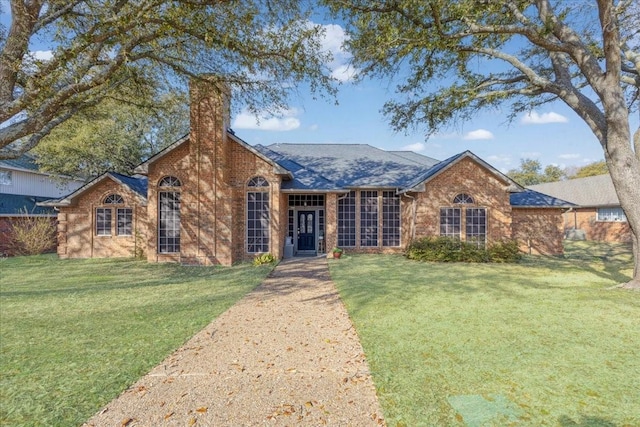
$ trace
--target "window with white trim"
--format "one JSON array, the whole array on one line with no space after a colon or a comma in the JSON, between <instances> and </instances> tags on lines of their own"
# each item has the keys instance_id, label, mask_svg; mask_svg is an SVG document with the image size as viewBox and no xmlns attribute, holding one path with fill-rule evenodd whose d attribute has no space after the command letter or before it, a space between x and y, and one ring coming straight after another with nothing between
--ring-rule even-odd
<instances>
[{"instance_id":1,"label":"window with white trim","mask_svg":"<svg viewBox=\"0 0 640 427\"><path fill-rule=\"evenodd\" d=\"M132 236L133 213L133 209L129 208L118 208L116 216L116 223L117 225L116 230L116 234L120 236Z\"/></svg>"},{"instance_id":2,"label":"window with white trim","mask_svg":"<svg viewBox=\"0 0 640 427\"><path fill-rule=\"evenodd\" d=\"M338 199L338 246L343 247L356 247L356 191L351 191L345 197Z\"/></svg>"},{"instance_id":3,"label":"window with white trim","mask_svg":"<svg viewBox=\"0 0 640 427\"><path fill-rule=\"evenodd\" d=\"M96 208L96 222L95 220L96 228L96 235L101 236L111 236L112 208Z\"/></svg>"},{"instance_id":4,"label":"window with white trim","mask_svg":"<svg viewBox=\"0 0 640 427\"><path fill-rule=\"evenodd\" d=\"M400 246L400 225L401 221L400 202L400 196L394 191L383 191L382 196L382 245L385 246L395 247Z\"/></svg>"},{"instance_id":5,"label":"window with white trim","mask_svg":"<svg viewBox=\"0 0 640 427\"><path fill-rule=\"evenodd\" d=\"M461 208L440 208L440 236L460 239L461 225Z\"/></svg>"},{"instance_id":6,"label":"window with white trim","mask_svg":"<svg viewBox=\"0 0 640 427\"><path fill-rule=\"evenodd\" d=\"M597 221L606 222L627 222L626 215L621 207L611 207L607 208L597 208L596 219Z\"/></svg>"},{"instance_id":7,"label":"window with white trim","mask_svg":"<svg viewBox=\"0 0 640 427\"><path fill-rule=\"evenodd\" d=\"M486 242L486 208L466 208L465 229L466 227L466 241L469 243L475 244L479 247L484 247Z\"/></svg>"},{"instance_id":8,"label":"window with white trim","mask_svg":"<svg viewBox=\"0 0 640 427\"><path fill-rule=\"evenodd\" d=\"M182 184L178 178L172 176L168 176L161 179L158 185L163 190L158 192L158 253L180 253L180 230L181 226L180 211L180 199L181 193L178 191Z\"/></svg>"},{"instance_id":9,"label":"window with white trim","mask_svg":"<svg viewBox=\"0 0 640 427\"><path fill-rule=\"evenodd\" d=\"M378 246L378 191L360 191L360 247L374 247Z\"/></svg>"},{"instance_id":10,"label":"window with white trim","mask_svg":"<svg viewBox=\"0 0 640 427\"><path fill-rule=\"evenodd\" d=\"M269 183L265 178L257 176L251 179L247 185L248 189L247 194L247 214L246 231L247 253L265 253L270 251L270 216L269 189Z\"/></svg>"}]
</instances>

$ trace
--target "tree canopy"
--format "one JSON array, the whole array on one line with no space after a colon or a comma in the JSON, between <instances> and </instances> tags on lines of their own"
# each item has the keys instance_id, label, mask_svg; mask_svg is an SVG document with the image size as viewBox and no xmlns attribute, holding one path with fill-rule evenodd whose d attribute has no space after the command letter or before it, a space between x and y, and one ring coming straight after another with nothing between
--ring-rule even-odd
<instances>
[{"instance_id":1,"label":"tree canopy","mask_svg":"<svg viewBox=\"0 0 640 427\"><path fill-rule=\"evenodd\" d=\"M178 92L168 92L146 86L142 89L125 83L113 95L104 99L98 104L83 110L52 130L31 152L36 154L39 166L42 171L69 176L91 178L108 170L124 174L132 174L135 167L144 160L188 133L189 125L189 111L187 98Z\"/></svg>"},{"instance_id":2,"label":"tree canopy","mask_svg":"<svg viewBox=\"0 0 640 427\"><path fill-rule=\"evenodd\" d=\"M640 203L640 128L635 133L635 143L631 139L630 113L638 110L640 86L640 3L636 0L591 0L587 1L549 0L398 0L379 2L360 0L323 0L346 23L349 34L348 45L361 78L376 77L392 77L399 81L395 98L388 101L383 109L395 129L419 128L429 135L457 121L471 119L480 109L503 107L509 119L547 102L561 101L572 109L591 130L601 145L616 190L632 229L635 265L634 277L629 286L640 287Z\"/></svg>"},{"instance_id":3,"label":"tree canopy","mask_svg":"<svg viewBox=\"0 0 640 427\"><path fill-rule=\"evenodd\" d=\"M543 183L559 181L566 176L565 170L555 165L547 165L543 172L540 161L533 159L521 159L521 164L519 168L508 170L507 175L521 185L528 186Z\"/></svg>"},{"instance_id":4,"label":"tree canopy","mask_svg":"<svg viewBox=\"0 0 640 427\"><path fill-rule=\"evenodd\" d=\"M308 82L314 94L332 94L335 89L325 65L329 58L321 49L322 27L310 23L308 4L297 0L194 1L190 0L12 0L10 4L11 22L9 28L0 28L0 131L0 158L15 157L33 148L58 125L110 95L117 87L132 79L140 83L151 82L161 69L166 82L179 82L180 77L195 77L207 73L232 86L235 100L256 111L267 106L283 107L300 82ZM32 50L34 45L47 41L50 52L43 56Z\"/></svg>"}]
</instances>

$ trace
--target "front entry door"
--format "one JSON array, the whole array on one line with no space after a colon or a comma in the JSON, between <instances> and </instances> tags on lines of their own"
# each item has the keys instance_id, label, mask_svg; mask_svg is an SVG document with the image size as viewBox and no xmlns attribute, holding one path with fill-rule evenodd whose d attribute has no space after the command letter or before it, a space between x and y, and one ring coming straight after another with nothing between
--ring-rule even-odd
<instances>
[{"instance_id":1,"label":"front entry door","mask_svg":"<svg viewBox=\"0 0 640 427\"><path fill-rule=\"evenodd\" d=\"M298 251L315 250L315 211L298 211Z\"/></svg>"}]
</instances>

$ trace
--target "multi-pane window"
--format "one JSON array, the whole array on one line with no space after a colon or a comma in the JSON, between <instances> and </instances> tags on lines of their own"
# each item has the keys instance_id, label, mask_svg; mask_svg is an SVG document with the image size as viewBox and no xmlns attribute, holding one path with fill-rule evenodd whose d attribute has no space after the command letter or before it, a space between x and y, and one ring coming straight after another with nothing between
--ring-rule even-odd
<instances>
[{"instance_id":1,"label":"multi-pane window","mask_svg":"<svg viewBox=\"0 0 640 427\"><path fill-rule=\"evenodd\" d=\"M361 191L360 196L360 245L363 247L373 247L378 246L378 191Z\"/></svg>"},{"instance_id":2,"label":"multi-pane window","mask_svg":"<svg viewBox=\"0 0 640 427\"><path fill-rule=\"evenodd\" d=\"M131 236L132 234L133 212L132 208L117 208L117 235L124 236Z\"/></svg>"},{"instance_id":3,"label":"multi-pane window","mask_svg":"<svg viewBox=\"0 0 640 427\"><path fill-rule=\"evenodd\" d=\"M159 193L159 204L158 253L176 253L180 252L180 192L175 192L163 191Z\"/></svg>"},{"instance_id":4,"label":"multi-pane window","mask_svg":"<svg viewBox=\"0 0 640 427\"><path fill-rule=\"evenodd\" d=\"M296 206L315 207L320 206L324 206L324 194L305 194L301 195L295 194L297 195L288 195L288 205L291 207Z\"/></svg>"},{"instance_id":5,"label":"multi-pane window","mask_svg":"<svg viewBox=\"0 0 640 427\"><path fill-rule=\"evenodd\" d=\"M478 245L478 247L484 247L486 240L486 209L482 208L466 208L466 216L465 220L466 224L466 241L470 243L474 243Z\"/></svg>"},{"instance_id":6,"label":"multi-pane window","mask_svg":"<svg viewBox=\"0 0 640 427\"><path fill-rule=\"evenodd\" d=\"M260 253L269 251L269 225L270 221L269 202L269 192L247 192L247 253Z\"/></svg>"},{"instance_id":7,"label":"multi-pane window","mask_svg":"<svg viewBox=\"0 0 640 427\"><path fill-rule=\"evenodd\" d=\"M440 235L446 237L456 238L460 239L461 225L461 208L440 208Z\"/></svg>"},{"instance_id":8,"label":"multi-pane window","mask_svg":"<svg viewBox=\"0 0 640 427\"><path fill-rule=\"evenodd\" d=\"M177 177L171 176L166 176L160 180L158 186L164 190L158 193L158 253L180 253L180 229L181 225L180 212L180 191L167 191L173 188L179 189L181 182Z\"/></svg>"},{"instance_id":9,"label":"multi-pane window","mask_svg":"<svg viewBox=\"0 0 640 427\"><path fill-rule=\"evenodd\" d=\"M596 221L617 222L626 222L627 220L626 216L622 208L618 207L612 208L598 208L597 211Z\"/></svg>"},{"instance_id":10,"label":"multi-pane window","mask_svg":"<svg viewBox=\"0 0 640 427\"><path fill-rule=\"evenodd\" d=\"M345 247L356 247L356 195L355 191L352 191L344 197L338 200L338 246Z\"/></svg>"},{"instance_id":11,"label":"multi-pane window","mask_svg":"<svg viewBox=\"0 0 640 427\"><path fill-rule=\"evenodd\" d=\"M269 252L270 238L270 211L269 194L268 190L269 184L265 178L259 176L250 179L247 185L251 190L247 192L247 222L246 226L247 238L247 253L258 253ZM258 189L262 191L252 191Z\"/></svg>"},{"instance_id":12,"label":"multi-pane window","mask_svg":"<svg viewBox=\"0 0 640 427\"><path fill-rule=\"evenodd\" d=\"M124 201L123 197L117 194L112 194L108 196L104 199L104 204L122 204L125 202Z\"/></svg>"},{"instance_id":13,"label":"multi-pane window","mask_svg":"<svg viewBox=\"0 0 640 427\"><path fill-rule=\"evenodd\" d=\"M463 193L456 195L453 201L454 204L473 204L474 202L473 198L470 195Z\"/></svg>"},{"instance_id":14,"label":"multi-pane window","mask_svg":"<svg viewBox=\"0 0 640 427\"><path fill-rule=\"evenodd\" d=\"M111 234L112 208L96 208L96 222L95 220L96 228L96 235L103 236L110 236Z\"/></svg>"},{"instance_id":15,"label":"multi-pane window","mask_svg":"<svg viewBox=\"0 0 640 427\"><path fill-rule=\"evenodd\" d=\"M6 170L0 170L0 185L8 185L6 186L12 185L12 171Z\"/></svg>"},{"instance_id":16,"label":"multi-pane window","mask_svg":"<svg viewBox=\"0 0 640 427\"><path fill-rule=\"evenodd\" d=\"M382 236L382 246L400 246L400 223L401 219L400 206L400 197L393 191L384 191L382 194Z\"/></svg>"}]
</instances>

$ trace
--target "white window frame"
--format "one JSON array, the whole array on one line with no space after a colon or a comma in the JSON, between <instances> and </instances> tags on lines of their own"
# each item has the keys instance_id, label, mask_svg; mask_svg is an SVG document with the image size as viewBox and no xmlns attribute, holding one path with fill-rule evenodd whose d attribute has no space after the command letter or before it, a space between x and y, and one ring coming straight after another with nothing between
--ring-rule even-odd
<instances>
[{"instance_id":1,"label":"white window frame","mask_svg":"<svg viewBox=\"0 0 640 427\"><path fill-rule=\"evenodd\" d=\"M597 208L596 215L596 221L601 222L627 222L626 215L621 207L605 207L601 208Z\"/></svg>"}]
</instances>

